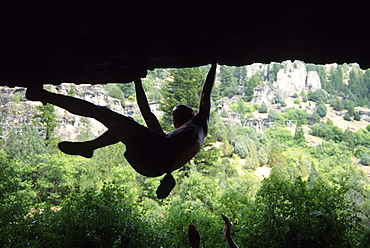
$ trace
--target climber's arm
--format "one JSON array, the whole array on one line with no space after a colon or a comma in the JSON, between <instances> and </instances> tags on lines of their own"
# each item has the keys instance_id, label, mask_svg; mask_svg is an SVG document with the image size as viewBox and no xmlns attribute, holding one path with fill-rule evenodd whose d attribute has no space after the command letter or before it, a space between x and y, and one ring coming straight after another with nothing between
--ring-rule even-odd
<instances>
[{"instance_id":1,"label":"climber's arm","mask_svg":"<svg viewBox=\"0 0 370 248\"><path fill-rule=\"evenodd\" d=\"M149 128L160 134L164 134L163 130L157 118L151 111L146 95L142 86L142 83L140 78L134 80L136 93L137 102L142 115L147 126Z\"/></svg>"}]
</instances>

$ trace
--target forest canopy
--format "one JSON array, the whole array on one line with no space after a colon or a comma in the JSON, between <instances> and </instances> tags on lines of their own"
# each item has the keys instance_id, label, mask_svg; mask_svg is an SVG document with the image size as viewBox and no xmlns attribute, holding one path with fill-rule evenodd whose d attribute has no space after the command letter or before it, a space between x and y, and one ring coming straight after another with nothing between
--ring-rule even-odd
<instances>
[{"instance_id":1,"label":"forest canopy","mask_svg":"<svg viewBox=\"0 0 370 248\"><path fill-rule=\"evenodd\" d=\"M369 108L370 72L355 67L347 74L343 73L349 65L340 65L326 72L322 66L306 64L307 70L317 70L323 88L312 92L303 92L294 96L297 106L303 102L317 104L316 112L309 114L301 108L284 107L285 99L281 96L275 97L274 102L252 103L253 89L261 84L271 84L276 79L280 66L275 63L267 75L256 74L250 77L246 77L246 68L221 66L213 95L213 107L210 124L210 133L201 152L182 169L172 173L178 183L168 199L158 200L154 192L161 178L147 178L136 173L124 158L125 146L120 144L97 150L91 159L62 154L57 148L58 139L54 129L56 124L55 110L50 106L40 107L38 117L42 119L42 128L47 131L47 136L42 139L36 126L29 125L13 131L1 140L0 165L0 247L189 247L186 230L189 224L195 224L201 235L201 244L205 247L226 247L226 242L222 235L223 224L221 213L229 217L233 225L232 237L240 247L368 247L370 240L370 186L368 177L360 166L370 164L370 126L356 130L343 130L325 116L325 111L330 107L346 112L352 121L356 115L355 107ZM170 132L170 107L180 103L196 108L207 67L176 69L158 69L150 72L142 83L150 101L159 102L163 113L161 121ZM256 114L265 114L274 125L259 130L253 126L240 124L232 119L227 112L218 111L215 103L221 99L235 97L229 104L231 110L239 115L241 123L254 119ZM111 97L127 101L135 101L135 94L131 84L111 84L104 87ZM264 178L259 177L256 171L262 168L270 172ZM320 139L320 143L312 144L305 141L308 136ZM293 127L287 127L286 123L292 123Z\"/></svg>"}]
</instances>

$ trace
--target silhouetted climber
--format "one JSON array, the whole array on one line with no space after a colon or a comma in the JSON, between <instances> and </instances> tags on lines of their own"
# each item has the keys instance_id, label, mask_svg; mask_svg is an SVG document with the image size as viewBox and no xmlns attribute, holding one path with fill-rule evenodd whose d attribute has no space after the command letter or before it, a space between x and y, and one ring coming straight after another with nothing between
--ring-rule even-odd
<instances>
[{"instance_id":1,"label":"silhouetted climber","mask_svg":"<svg viewBox=\"0 0 370 248\"><path fill-rule=\"evenodd\" d=\"M120 142L124 143L126 147L125 157L133 168L139 173L145 176L152 177L156 177L166 174L156 192L159 199L167 197L175 185L175 181L171 174L171 172L180 168L194 157L200 150L207 134L211 103L211 93L214 83L217 64L212 64L204 84L200 98L199 111L196 115L192 108L185 105L177 105L172 112L172 117L173 123L176 129L172 132L164 133L155 115L151 112L140 78L134 80L138 105L145 121L147 127L143 126L136 122L130 117L125 116L115 112L105 107L96 105L87 101L68 96L52 93L40 88L27 88L26 97L30 100L40 101L44 103L49 103L61 107L74 114L86 117L90 117L96 119L109 129L100 136L95 139L84 142L62 142L57 146L65 153L73 155L80 155L87 158L91 158L95 149L103 147Z\"/></svg>"},{"instance_id":2,"label":"silhouetted climber","mask_svg":"<svg viewBox=\"0 0 370 248\"><path fill-rule=\"evenodd\" d=\"M192 224L191 223L188 227L188 239L190 244L192 248L200 248L200 241L201 239L198 231L194 225Z\"/></svg>"},{"instance_id":3,"label":"silhouetted climber","mask_svg":"<svg viewBox=\"0 0 370 248\"><path fill-rule=\"evenodd\" d=\"M231 228L232 226L228 218L223 214L221 214L224 221L225 222L223 232L228 244L230 248L239 248L233 240L231 236Z\"/></svg>"},{"instance_id":4,"label":"silhouetted climber","mask_svg":"<svg viewBox=\"0 0 370 248\"><path fill-rule=\"evenodd\" d=\"M188 239L190 244L192 248L199 248L201 239L198 231L194 225L192 224L191 223L188 227ZM223 214L221 214L224 221L225 222L223 232L229 247L230 248L238 248L238 247L231 237L231 228L232 226L228 218Z\"/></svg>"}]
</instances>

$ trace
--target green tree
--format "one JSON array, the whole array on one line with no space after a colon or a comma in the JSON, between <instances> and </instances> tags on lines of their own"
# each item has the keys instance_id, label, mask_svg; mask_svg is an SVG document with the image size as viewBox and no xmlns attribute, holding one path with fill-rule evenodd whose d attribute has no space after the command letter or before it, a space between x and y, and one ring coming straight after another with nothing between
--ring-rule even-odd
<instances>
[{"instance_id":1,"label":"green tree","mask_svg":"<svg viewBox=\"0 0 370 248\"><path fill-rule=\"evenodd\" d=\"M118 86L123 94L124 96L124 98L129 98L129 97L134 95L135 93L135 91L134 84L130 83L125 83L123 84L118 84Z\"/></svg>"},{"instance_id":2,"label":"green tree","mask_svg":"<svg viewBox=\"0 0 370 248\"><path fill-rule=\"evenodd\" d=\"M342 111L344 108L344 106L342 102L339 98L336 97L332 102L331 105L332 106L334 110L338 111Z\"/></svg>"},{"instance_id":3,"label":"green tree","mask_svg":"<svg viewBox=\"0 0 370 248\"><path fill-rule=\"evenodd\" d=\"M247 108L246 104L242 98L239 98L236 100L231 104L230 103L230 108L235 112L239 114L240 114L241 118L244 119L244 116L247 112Z\"/></svg>"},{"instance_id":4,"label":"green tree","mask_svg":"<svg viewBox=\"0 0 370 248\"><path fill-rule=\"evenodd\" d=\"M344 109L346 109L347 110L349 115L352 116L353 116L355 112L354 108L355 106L355 102L351 100L345 100L343 101Z\"/></svg>"},{"instance_id":5,"label":"green tree","mask_svg":"<svg viewBox=\"0 0 370 248\"><path fill-rule=\"evenodd\" d=\"M361 157L360 162L362 165L370 165L370 155L365 152L364 152Z\"/></svg>"},{"instance_id":6,"label":"green tree","mask_svg":"<svg viewBox=\"0 0 370 248\"><path fill-rule=\"evenodd\" d=\"M270 64L271 65L267 68L269 69L268 72L268 78L269 82L275 82L277 78L277 74L281 67L278 63L272 63L272 65Z\"/></svg>"},{"instance_id":7,"label":"green tree","mask_svg":"<svg viewBox=\"0 0 370 248\"><path fill-rule=\"evenodd\" d=\"M361 114L360 116L359 112L355 112L354 116L354 120L359 121L361 120Z\"/></svg>"},{"instance_id":8,"label":"green tree","mask_svg":"<svg viewBox=\"0 0 370 248\"><path fill-rule=\"evenodd\" d=\"M247 96L252 96L254 92L254 88L259 85L263 82L262 75L259 73L257 73L252 76L252 77L248 79L247 83L247 87L246 92L245 92Z\"/></svg>"},{"instance_id":9,"label":"green tree","mask_svg":"<svg viewBox=\"0 0 370 248\"><path fill-rule=\"evenodd\" d=\"M343 130L338 127L333 125L329 125L322 123L317 123L312 126L311 127L311 135L321 137L326 139L327 140L332 140L335 142L341 142L343 138Z\"/></svg>"},{"instance_id":10,"label":"green tree","mask_svg":"<svg viewBox=\"0 0 370 248\"><path fill-rule=\"evenodd\" d=\"M282 154L281 149L276 145L271 148L271 149L268 156L268 160L267 164L271 167L278 165L281 165L286 166L286 162L285 158Z\"/></svg>"},{"instance_id":11,"label":"green tree","mask_svg":"<svg viewBox=\"0 0 370 248\"><path fill-rule=\"evenodd\" d=\"M116 99L120 100L122 105L124 105L125 101L125 96L120 87L119 84L108 83L103 87L107 90L108 96L109 96Z\"/></svg>"},{"instance_id":12,"label":"green tree","mask_svg":"<svg viewBox=\"0 0 370 248\"><path fill-rule=\"evenodd\" d=\"M320 103L316 106L316 112L321 118L326 116L327 112L327 109L325 105L326 104Z\"/></svg>"},{"instance_id":13,"label":"green tree","mask_svg":"<svg viewBox=\"0 0 370 248\"><path fill-rule=\"evenodd\" d=\"M244 85L246 84L246 80L247 72L246 66L237 66L239 67L235 67L233 73L233 77L237 79L238 85Z\"/></svg>"},{"instance_id":14,"label":"green tree","mask_svg":"<svg viewBox=\"0 0 370 248\"><path fill-rule=\"evenodd\" d=\"M167 81L162 91L163 99L160 106L160 110L164 112L164 115L162 120L164 124L164 128L166 129L172 124L171 117L172 110L176 105L181 104L188 105L196 110L198 108L199 100L200 93L205 79L205 67L194 67L192 68L169 69L169 74L170 80Z\"/></svg>"},{"instance_id":15,"label":"green tree","mask_svg":"<svg viewBox=\"0 0 370 248\"><path fill-rule=\"evenodd\" d=\"M36 107L41 113L34 116L34 118L40 118L40 123L42 123L45 129L46 133L46 140L49 141L51 140L53 133L54 130L58 125L57 117L54 111L54 106L50 104L45 104L47 105L40 105Z\"/></svg>"},{"instance_id":16,"label":"green tree","mask_svg":"<svg viewBox=\"0 0 370 248\"><path fill-rule=\"evenodd\" d=\"M370 69L367 69L364 73L362 77L362 81L363 85L367 88L367 92L370 92Z\"/></svg>"},{"instance_id":17,"label":"green tree","mask_svg":"<svg viewBox=\"0 0 370 248\"><path fill-rule=\"evenodd\" d=\"M44 154L47 152L45 144L39 135L37 129L32 126L28 125L24 125L21 130L17 131L11 131L8 136L6 140L4 145L4 149L9 157L15 160L19 160L25 164L30 163L34 163L40 159L40 155Z\"/></svg>"},{"instance_id":18,"label":"green tree","mask_svg":"<svg viewBox=\"0 0 370 248\"><path fill-rule=\"evenodd\" d=\"M358 65L354 65L352 68L352 69L349 74L349 78L348 87L352 94L353 93L355 95L359 95L364 96L368 94L368 90L366 86L366 85L363 84L363 79L362 81L363 76L363 72Z\"/></svg>"},{"instance_id":19,"label":"green tree","mask_svg":"<svg viewBox=\"0 0 370 248\"><path fill-rule=\"evenodd\" d=\"M81 193L71 195L69 199L58 209L45 208L42 212L26 217L29 224L27 231L23 235L22 246L39 247L144 247L159 246L154 235L153 230L142 217L138 208L137 204L128 200L125 194L125 190L114 184L103 184L101 190L97 192L91 190L87 190Z\"/></svg>"},{"instance_id":20,"label":"green tree","mask_svg":"<svg viewBox=\"0 0 370 248\"><path fill-rule=\"evenodd\" d=\"M343 69L341 65L337 65L339 66L333 66L331 67L328 79L328 83L331 87L329 88L332 89L328 92L331 94L337 95L340 92L344 92L345 86L345 85L343 82Z\"/></svg>"},{"instance_id":21,"label":"green tree","mask_svg":"<svg viewBox=\"0 0 370 248\"><path fill-rule=\"evenodd\" d=\"M350 189L344 181L338 184L327 184L320 181L316 181L310 186L308 181L305 181L300 178L294 180L288 179L285 180L274 176L271 176L263 181L261 189L258 191L254 205L250 208L245 208L246 216L242 225L246 233L241 242L246 247L355 247L361 240L363 233L361 220L357 221L360 212L346 196Z\"/></svg>"},{"instance_id":22,"label":"green tree","mask_svg":"<svg viewBox=\"0 0 370 248\"><path fill-rule=\"evenodd\" d=\"M297 141L299 143L305 143L305 140L304 131L302 127L302 124L300 123L298 123L296 127L293 139Z\"/></svg>"},{"instance_id":23,"label":"green tree","mask_svg":"<svg viewBox=\"0 0 370 248\"><path fill-rule=\"evenodd\" d=\"M352 131L348 128L344 131L343 135L343 139L342 139L345 144L348 148L348 149L352 151L352 153L354 152L355 144L354 135Z\"/></svg>"},{"instance_id":24,"label":"green tree","mask_svg":"<svg viewBox=\"0 0 370 248\"><path fill-rule=\"evenodd\" d=\"M308 100L313 101L318 103L321 102L326 102L328 98L328 94L326 93L327 92L321 89L317 89L316 91L310 92L307 94Z\"/></svg>"},{"instance_id":25,"label":"green tree","mask_svg":"<svg viewBox=\"0 0 370 248\"><path fill-rule=\"evenodd\" d=\"M245 141L246 147L248 150L248 154L246 158L245 165L244 167L250 169L254 170L258 167L260 166L259 160L258 157L257 148L256 144L251 138L247 138Z\"/></svg>"},{"instance_id":26,"label":"green tree","mask_svg":"<svg viewBox=\"0 0 370 248\"><path fill-rule=\"evenodd\" d=\"M28 212L31 205L31 196L28 194L29 190L29 186L27 182L22 181L19 174L14 168L15 161L7 158L7 154L3 151L0 151L0 192L1 190L0 199L0 247L10 247L17 245L22 246L23 237L24 233L27 229L27 223L25 223L25 217Z\"/></svg>"},{"instance_id":27,"label":"green tree","mask_svg":"<svg viewBox=\"0 0 370 248\"><path fill-rule=\"evenodd\" d=\"M260 113L268 113L268 108L266 104L264 103L266 102L262 102L262 103L259 108L258 111Z\"/></svg>"},{"instance_id":28,"label":"green tree","mask_svg":"<svg viewBox=\"0 0 370 248\"><path fill-rule=\"evenodd\" d=\"M221 84L219 87L220 97L231 97L238 94L238 83L236 79L233 76L232 68L228 66L222 65L220 66L219 79Z\"/></svg>"},{"instance_id":29,"label":"green tree","mask_svg":"<svg viewBox=\"0 0 370 248\"><path fill-rule=\"evenodd\" d=\"M320 122L321 118L315 111L311 116L310 119L310 124L314 124Z\"/></svg>"},{"instance_id":30,"label":"green tree","mask_svg":"<svg viewBox=\"0 0 370 248\"><path fill-rule=\"evenodd\" d=\"M296 124L300 123L301 124L307 124L308 120L307 121L308 116L307 112L300 109L297 109L289 108L285 110L284 115L285 119L288 120L292 120Z\"/></svg>"},{"instance_id":31,"label":"green tree","mask_svg":"<svg viewBox=\"0 0 370 248\"><path fill-rule=\"evenodd\" d=\"M351 121L351 116L348 112L344 115L343 119L347 121Z\"/></svg>"}]
</instances>

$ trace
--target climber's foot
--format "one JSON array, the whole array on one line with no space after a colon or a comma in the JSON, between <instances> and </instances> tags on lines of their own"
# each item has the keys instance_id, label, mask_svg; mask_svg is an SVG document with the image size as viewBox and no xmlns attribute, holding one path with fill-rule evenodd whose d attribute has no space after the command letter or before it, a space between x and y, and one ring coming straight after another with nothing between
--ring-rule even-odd
<instances>
[{"instance_id":1,"label":"climber's foot","mask_svg":"<svg viewBox=\"0 0 370 248\"><path fill-rule=\"evenodd\" d=\"M59 149L63 152L70 155L78 155L82 156L86 158L91 158L93 155L93 150L89 147L83 142L67 142L65 141L58 144Z\"/></svg>"},{"instance_id":2,"label":"climber's foot","mask_svg":"<svg viewBox=\"0 0 370 248\"><path fill-rule=\"evenodd\" d=\"M157 197L160 199L166 198L170 193L175 186L176 183L174 178L173 177L170 173L167 173L163 179L162 179L160 184L156 191Z\"/></svg>"},{"instance_id":3,"label":"climber's foot","mask_svg":"<svg viewBox=\"0 0 370 248\"><path fill-rule=\"evenodd\" d=\"M27 87L26 93L26 97L28 100L35 101L41 101L45 106L46 102L43 99L43 98L45 91L42 87L43 86L38 87L34 87L30 86L32 87Z\"/></svg>"}]
</instances>

